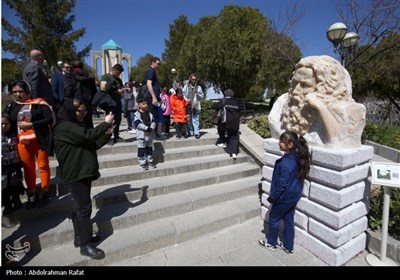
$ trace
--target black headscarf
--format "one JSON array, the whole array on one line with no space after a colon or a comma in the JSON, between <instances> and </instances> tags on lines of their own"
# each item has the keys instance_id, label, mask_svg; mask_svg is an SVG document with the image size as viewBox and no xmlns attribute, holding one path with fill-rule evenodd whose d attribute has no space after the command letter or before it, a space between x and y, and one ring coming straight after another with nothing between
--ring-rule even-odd
<instances>
[{"instance_id":1,"label":"black headscarf","mask_svg":"<svg viewBox=\"0 0 400 280\"><path fill-rule=\"evenodd\" d=\"M228 89L224 91L224 96L227 97L233 97L234 95L234 91L232 89Z\"/></svg>"},{"instance_id":2,"label":"black headscarf","mask_svg":"<svg viewBox=\"0 0 400 280\"><path fill-rule=\"evenodd\" d=\"M57 124L62 122L67 121L78 123L78 121L76 117L76 110L74 106L73 99L64 99L64 100L63 104L58 112L57 117Z\"/></svg>"}]
</instances>

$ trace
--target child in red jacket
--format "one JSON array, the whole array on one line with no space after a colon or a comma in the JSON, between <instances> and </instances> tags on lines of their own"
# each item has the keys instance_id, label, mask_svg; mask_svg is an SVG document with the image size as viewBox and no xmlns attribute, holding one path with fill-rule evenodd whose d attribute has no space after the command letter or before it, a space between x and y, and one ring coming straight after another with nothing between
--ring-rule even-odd
<instances>
[{"instance_id":1,"label":"child in red jacket","mask_svg":"<svg viewBox=\"0 0 400 280\"><path fill-rule=\"evenodd\" d=\"M175 94L171 96L171 105L173 117L174 125L175 123L176 134L176 138L180 139L183 137L187 138L186 130L187 120L187 113L186 108L190 103L183 96L183 94L182 89L178 88Z\"/></svg>"}]
</instances>

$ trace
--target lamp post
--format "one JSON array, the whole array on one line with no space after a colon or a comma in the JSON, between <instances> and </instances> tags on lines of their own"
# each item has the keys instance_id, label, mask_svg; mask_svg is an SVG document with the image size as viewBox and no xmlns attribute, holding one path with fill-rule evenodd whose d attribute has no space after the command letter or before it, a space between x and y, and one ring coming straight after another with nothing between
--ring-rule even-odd
<instances>
[{"instance_id":1,"label":"lamp post","mask_svg":"<svg viewBox=\"0 0 400 280\"><path fill-rule=\"evenodd\" d=\"M347 26L343 23L339 22L331 25L328 30L326 34L329 41L331 41L334 47L334 51L340 55L341 59L341 64L346 68L346 61L347 57L353 57L354 55L357 43L358 43L359 37L356 33L352 32L347 32L348 30Z\"/></svg>"}]
</instances>

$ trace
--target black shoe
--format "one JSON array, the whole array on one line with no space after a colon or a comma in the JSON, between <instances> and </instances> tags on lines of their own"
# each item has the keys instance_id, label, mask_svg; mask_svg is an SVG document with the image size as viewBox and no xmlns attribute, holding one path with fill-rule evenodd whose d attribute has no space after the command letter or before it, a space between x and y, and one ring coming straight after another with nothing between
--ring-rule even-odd
<instances>
[{"instance_id":1,"label":"black shoe","mask_svg":"<svg viewBox=\"0 0 400 280\"><path fill-rule=\"evenodd\" d=\"M88 246L82 247L80 249L80 254L84 256L87 256L93 259L101 259L105 257L105 255L104 251L95 247L91 245L86 245Z\"/></svg>"},{"instance_id":2,"label":"black shoe","mask_svg":"<svg viewBox=\"0 0 400 280\"><path fill-rule=\"evenodd\" d=\"M12 213L13 212L13 208L11 204L12 203L8 204L7 204L4 209L3 211L3 215L8 215Z\"/></svg>"},{"instance_id":3,"label":"black shoe","mask_svg":"<svg viewBox=\"0 0 400 280\"><path fill-rule=\"evenodd\" d=\"M19 197L18 198L14 198L12 199L13 207L14 209L18 209L22 208L22 203Z\"/></svg>"},{"instance_id":4,"label":"black shoe","mask_svg":"<svg viewBox=\"0 0 400 280\"><path fill-rule=\"evenodd\" d=\"M96 243L102 240L101 236L97 235L96 236L92 236L90 239L90 243ZM80 241L79 236L76 236L74 240L74 246L77 247L75 248L80 247Z\"/></svg>"},{"instance_id":5,"label":"black shoe","mask_svg":"<svg viewBox=\"0 0 400 280\"><path fill-rule=\"evenodd\" d=\"M14 227L18 225L18 223L15 219L15 218L11 216L4 215L1 217L2 223L2 227L9 228L10 228Z\"/></svg>"},{"instance_id":6,"label":"black shoe","mask_svg":"<svg viewBox=\"0 0 400 280\"><path fill-rule=\"evenodd\" d=\"M125 142L123 138L119 137L114 138L116 137L114 137L113 141L115 145L115 143L120 143Z\"/></svg>"},{"instance_id":7,"label":"black shoe","mask_svg":"<svg viewBox=\"0 0 400 280\"><path fill-rule=\"evenodd\" d=\"M38 197L37 198L37 193L33 193L28 195L28 200L26 205L26 209L29 210L35 207L37 203Z\"/></svg>"},{"instance_id":8,"label":"black shoe","mask_svg":"<svg viewBox=\"0 0 400 280\"><path fill-rule=\"evenodd\" d=\"M37 203L37 207L41 208L45 207L48 203L49 199L49 195L47 189L46 191L42 191L39 197L39 199Z\"/></svg>"},{"instance_id":9,"label":"black shoe","mask_svg":"<svg viewBox=\"0 0 400 280\"><path fill-rule=\"evenodd\" d=\"M195 137L196 139L200 139L200 135L196 134L198 135L195 135Z\"/></svg>"}]
</instances>

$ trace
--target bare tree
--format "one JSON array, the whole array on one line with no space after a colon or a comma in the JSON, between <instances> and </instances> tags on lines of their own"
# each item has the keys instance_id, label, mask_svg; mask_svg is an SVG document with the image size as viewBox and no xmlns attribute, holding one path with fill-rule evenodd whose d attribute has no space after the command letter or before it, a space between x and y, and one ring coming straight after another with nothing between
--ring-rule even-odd
<instances>
[{"instance_id":1,"label":"bare tree","mask_svg":"<svg viewBox=\"0 0 400 280\"><path fill-rule=\"evenodd\" d=\"M345 3L341 1L336 4L336 9L342 21L348 26L349 30L356 32L360 37L357 49L354 56L348 60L347 66L353 80L354 91L355 96L375 95L378 99L387 100L398 110L400 110L399 100L400 92L399 77L400 59L397 58L400 51L400 0L376 0L370 1L350 0Z\"/></svg>"},{"instance_id":2,"label":"bare tree","mask_svg":"<svg viewBox=\"0 0 400 280\"><path fill-rule=\"evenodd\" d=\"M354 30L360 37L359 46L363 46L358 51L353 59L348 62L348 66L358 60L358 63L366 63L375 57L376 53L361 61L359 60L371 47L375 47L383 37L390 36L395 33L399 33L400 29L400 0L376 0L370 1L348 0L344 6L343 1L338 1L336 5L337 12L342 21L348 26L350 30ZM384 52L385 50L381 48L380 52Z\"/></svg>"}]
</instances>

